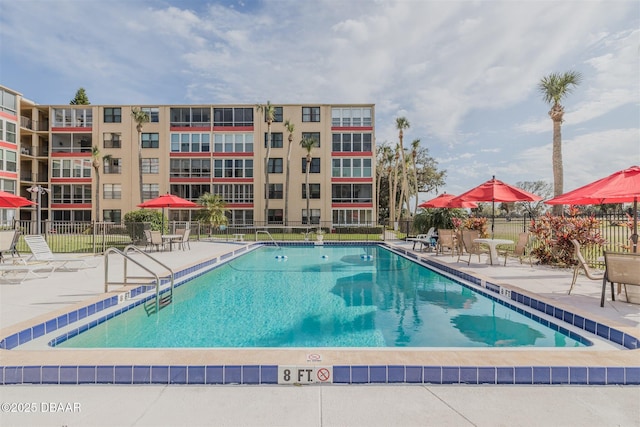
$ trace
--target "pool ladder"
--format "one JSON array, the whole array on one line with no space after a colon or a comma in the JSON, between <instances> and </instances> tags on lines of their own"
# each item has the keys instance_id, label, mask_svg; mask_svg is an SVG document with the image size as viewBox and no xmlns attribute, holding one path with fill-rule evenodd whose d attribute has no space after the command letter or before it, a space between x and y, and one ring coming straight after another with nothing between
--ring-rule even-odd
<instances>
[{"instance_id":1,"label":"pool ladder","mask_svg":"<svg viewBox=\"0 0 640 427\"><path fill-rule=\"evenodd\" d=\"M154 279L156 288L155 297L150 299L144 303L144 308L148 316L156 313L163 308L169 305L172 301L175 275L172 269L138 248L134 245L129 245L122 251L114 247L108 248L104 255L105 269L105 292L108 292L108 286L113 285L148 284L148 282L130 282L130 279ZM161 295L160 288L161 281L159 275L151 269L129 255L130 251L142 254L157 264L163 267L170 272L170 288ZM124 260L123 282L109 282L109 255L113 253L122 256ZM129 261L135 264L146 272L151 276L131 276L127 274Z\"/></svg>"},{"instance_id":2,"label":"pool ladder","mask_svg":"<svg viewBox=\"0 0 640 427\"><path fill-rule=\"evenodd\" d=\"M280 248L276 241L273 238L269 232L270 231L262 230L255 230L256 238L255 240L258 241L258 237L257 237L259 233L267 234L271 240L277 248Z\"/></svg>"}]
</instances>

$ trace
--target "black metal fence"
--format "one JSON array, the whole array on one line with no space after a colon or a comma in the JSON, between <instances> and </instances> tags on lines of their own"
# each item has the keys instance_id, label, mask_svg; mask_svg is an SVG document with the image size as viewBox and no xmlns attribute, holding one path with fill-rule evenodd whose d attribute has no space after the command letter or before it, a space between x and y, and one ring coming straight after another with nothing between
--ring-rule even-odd
<instances>
[{"instance_id":1,"label":"black metal fence","mask_svg":"<svg viewBox=\"0 0 640 427\"><path fill-rule=\"evenodd\" d=\"M583 248L583 254L588 262L595 265L603 263L600 259L603 255L604 250L611 251L619 251L628 246L632 231L630 227L629 219L627 215L623 213L611 213L609 214L601 214L594 216L599 222L599 231L601 236L607 243L603 247L593 246ZM524 231L528 231L532 218L530 217L524 217L506 218L501 217L495 218L494 237L517 241L518 234ZM401 221L395 234L402 239L415 236L419 231L414 229L412 221ZM491 218L488 218L488 229L491 230ZM536 243L535 238L532 243L535 247Z\"/></svg>"},{"instance_id":2,"label":"black metal fence","mask_svg":"<svg viewBox=\"0 0 640 427\"><path fill-rule=\"evenodd\" d=\"M212 239L222 241L315 241L319 240L334 241L379 241L384 239L384 228L373 224L365 225L338 225L327 222L309 225L301 223L277 224L260 224L213 227L197 222L171 221L164 225L164 232L171 235L177 228L190 228L190 240ZM39 225L40 231L45 237L52 251L59 253L103 253L110 247L123 248L130 244L145 246L146 240L144 231L152 228L150 223L77 222L65 221L43 221L39 224L34 221L15 221L0 227L20 230L21 235L37 234ZM19 252L30 252L26 244L21 237L16 247Z\"/></svg>"},{"instance_id":3,"label":"black metal fence","mask_svg":"<svg viewBox=\"0 0 640 427\"><path fill-rule=\"evenodd\" d=\"M223 241L350 241L385 241L389 235L399 239L415 236L419 231L414 229L412 220L398 222L397 228L374 224L361 224L357 225L337 224L327 221L316 224L292 223L285 224L257 223L249 225L232 225L213 228L199 222L172 221L165 225L165 232L172 233L178 228L191 228L191 240L211 239ZM53 252L68 253L102 253L109 247L123 248L128 244L145 245L144 229L151 229L151 224L147 223L76 222L66 221L41 221L40 228ZM599 221L601 235L608 243L603 247L584 247L585 258L592 264L597 264L604 250L618 251L628 244L632 232L629 227L628 217L624 214L603 214L596 217ZM494 237L517 241L518 233L528 230L531 220L528 216L515 218L495 218ZM38 224L34 221L15 221L0 228L17 228L22 235L37 234ZM18 252L28 252L28 248L21 237L17 245Z\"/></svg>"}]
</instances>

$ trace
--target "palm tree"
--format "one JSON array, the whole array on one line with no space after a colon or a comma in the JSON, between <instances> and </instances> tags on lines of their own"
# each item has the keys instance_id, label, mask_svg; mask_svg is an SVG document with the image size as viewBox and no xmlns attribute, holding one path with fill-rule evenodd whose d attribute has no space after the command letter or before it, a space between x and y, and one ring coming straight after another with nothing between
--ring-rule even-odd
<instances>
[{"instance_id":1,"label":"palm tree","mask_svg":"<svg viewBox=\"0 0 640 427\"><path fill-rule=\"evenodd\" d=\"M403 136L404 130L410 127L408 120L404 117L397 117L396 120L396 127L399 132L399 147L401 158L402 172L401 191L401 195L399 203L399 209L398 218L400 218L402 210L402 205L406 195L406 199L407 213L410 213L409 199L408 195L407 186L406 163L404 150L403 143Z\"/></svg>"},{"instance_id":2,"label":"palm tree","mask_svg":"<svg viewBox=\"0 0 640 427\"><path fill-rule=\"evenodd\" d=\"M111 159L111 155L100 156L102 155L98 147L94 145L91 150L92 163L95 173L96 182L95 199L96 212L95 219L98 223L100 220L100 173L99 169L101 164L106 160Z\"/></svg>"},{"instance_id":3,"label":"palm tree","mask_svg":"<svg viewBox=\"0 0 640 427\"><path fill-rule=\"evenodd\" d=\"M398 171L399 149L397 143L395 149L392 153L390 153L389 188L389 198L390 220L391 225L393 225L395 230L395 223L397 219L396 208L396 199L398 176Z\"/></svg>"},{"instance_id":4,"label":"palm tree","mask_svg":"<svg viewBox=\"0 0 640 427\"><path fill-rule=\"evenodd\" d=\"M390 150L389 146L385 142L377 153L376 170L377 180L376 197L378 202L376 206L376 210L375 217L378 221L380 218L380 196L382 185L383 173L381 172L386 170L388 163L388 158Z\"/></svg>"},{"instance_id":5,"label":"palm tree","mask_svg":"<svg viewBox=\"0 0 640 427\"><path fill-rule=\"evenodd\" d=\"M316 138L304 137L300 142L300 146L307 151L306 160L306 175L305 179L306 201L307 224L311 224L310 201L309 178L310 166L312 158L311 153L313 148L317 143Z\"/></svg>"},{"instance_id":6,"label":"palm tree","mask_svg":"<svg viewBox=\"0 0 640 427\"><path fill-rule=\"evenodd\" d=\"M288 207L290 188L290 161L292 145L293 137L293 133L295 129L295 125L287 119L284 124L285 128L289 134L288 139L288 147L286 167L286 172L285 183L286 187L285 192L285 204L284 217L285 225L288 225Z\"/></svg>"},{"instance_id":7,"label":"palm tree","mask_svg":"<svg viewBox=\"0 0 640 427\"><path fill-rule=\"evenodd\" d=\"M133 120L137 123L136 127L138 134L138 155L139 179L140 203L144 202L143 197L143 192L142 153L142 142L141 135L144 123L150 123L150 118L148 113L143 111L139 108L133 108L131 113Z\"/></svg>"},{"instance_id":8,"label":"palm tree","mask_svg":"<svg viewBox=\"0 0 640 427\"><path fill-rule=\"evenodd\" d=\"M264 112L264 115L267 122L267 149L265 158L264 162L265 182L265 207L264 216L265 224L269 223L268 222L269 200L269 172L268 167L271 148L271 126L274 120L275 116L275 107L268 100L266 105L260 104L256 106L257 110L260 112Z\"/></svg>"},{"instance_id":9,"label":"palm tree","mask_svg":"<svg viewBox=\"0 0 640 427\"><path fill-rule=\"evenodd\" d=\"M418 193L419 189L417 175L417 164L416 160L418 153L418 149L420 145L420 139L413 139L411 146L411 156L413 175L413 180L414 188L413 188L415 196L415 205L413 213L414 217L416 215L418 207Z\"/></svg>"},{"instance_id":10,"label":"palm tree","mask_svg":"<svg viewBox=\"0 0 640 427\"><path fill-rule=\"evenodd\" d=\"M225 210L226 204L220 195L212 194L207 192L199 197L198 202L203 208L198 214L198 218L204 222L210 225L209 234L211 236L211 228L227 224L228 220L225 214Z\"/></svg>"},{"instance_id":11,"label":"palm tree","mask_svg":"<svg viewBox=\"0 0 640 427\"><path fill-rule=\"evenodd\" d=\"M557 73L553 73L542 78L538 85L538 88L545 102L551 105L551 109L548 113L553 123L553 150L552 159L554 182L554 197L563 193L563 169L561 139L561 127L563 120L564 108L560 103L572 90L573 88L581 83L582 77L581 73L573 71L569 71L562 74ZM563 210L563 205L555 205L552 212L556 215L561 215Z\"/></svg>"}]
</instances>

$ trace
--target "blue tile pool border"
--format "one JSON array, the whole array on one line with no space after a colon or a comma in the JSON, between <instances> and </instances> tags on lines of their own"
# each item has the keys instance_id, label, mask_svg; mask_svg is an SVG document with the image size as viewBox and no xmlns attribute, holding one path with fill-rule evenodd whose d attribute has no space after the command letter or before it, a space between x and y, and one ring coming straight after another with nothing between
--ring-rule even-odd
<instances>
[{"instance_id":1,"label":"blue tile pool border","mask_svg":"<svg viewBox=\"0 0 640 427\"><path fill-rule=\"evenodd\" d=\"M335 365L333 382L346 384L375 383L455 384L533 384L542 385L565 384L590 385L640 385L640 367L584 366L503 366L499 367L471 366ZM43 365L39 366L1 366L1 385L20 384L277 384L278 365L112 365ZM325 245L378 245L401 254L414 261L477 285L487 291L472 289L522 314L564 333L574 339L587 344L588 340L562 327L560 322L568 323L579 329L590 332L630 350L639 348L638 338L608 326L510 289L505 290L499 285L481 279L432 260L419 257L415 253L376 242L324 242ZM118 304L119 296L112 296L0 339L0 349L10 350L41 336L73 323L80 322L89 315L109 309ZM174 278L176 287L186 283L185 276L190 276L189 280L207 273L226 261L253 248L271 244L255 243L237 249L229 253L176 272ZM132 308L155 296L130 302L117 310L81 326L53 340L50 344L55 345ZM155 288L155 286L143 285L130 290L130 297L135 297ZM491 294L506 296L511 300L530 308L533 312L526 311ZM549 322L536 315L536 311L554 317L560 323ZM288 246L314 245L314 242L280 244ZM169 278L162 278L162 285L168 283Z\"/></svg>"},{"instance_id":2,"label":"blue tile pool border","mask_svg":"<svg viewBox=\"0 0 640 427\"><path fill-rule=\"evenodd\" d=\"M333 384L393 384L397 383L439 385L443 384L506 385L640 385L640 367L581 366L467 366L398 365L333 365ZM52 366L1 366L1 385L34 384L78 385L83 384L117 384L121 385L162 384L200 385L241 384L251 385L278 384L278 365L115 365L111 366L97 365L56 365Z\"/></svg>"}]
</instances>

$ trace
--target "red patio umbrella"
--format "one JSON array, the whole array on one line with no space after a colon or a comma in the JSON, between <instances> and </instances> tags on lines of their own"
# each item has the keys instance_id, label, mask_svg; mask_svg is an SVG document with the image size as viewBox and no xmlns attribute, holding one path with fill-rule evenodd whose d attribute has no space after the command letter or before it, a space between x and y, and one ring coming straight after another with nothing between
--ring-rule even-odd
<instances>
[{"instance_id":1,"label":"red patio umbrella","mask_svg":"<svg viewBox=\"0 0 640 427\"><path fill-rule=\"evenodd\" d=\"M633 202L633 227L632 240L633 252L637 252L637 245L638 235L637 231L638 209L638 198L640 198L640 166L631 166L630 168L616 172L606 177L564 194L558 196L545 202L552 205L556 204L579 205L599 204L608 203L624 203Z\"/></svg>"},{"instance_id":2,"label":"red patio umbrella","mask_svg":"<svg viewBox=\"0 0 640 427\"><path fill-rule=\"evenodd\" d=\"M0 191L0 208L15 208L27 206L36 205L37 203L20 196L10 193L4 191Z\"/></svg>"},{"instance_id":3,"label":"red patio umbrella","mask_svg":"<svg viewBox=\"0 0 640 427\"><path fill-rule=\"evenodd\" d=\"M477 208L478 206L476 202L470 201L464 201L460 200L452 201L456 196L452 194L444 193L432 199L422 203L417 207L426 208Z\"/></svg>"},{"instance_id":4,"label":"red patio umbrella","mask_svg":"<svg viewBox=\"0 0 640 427\"><path fill-rule=\"evenodd\" d=\"M168 193L166 194L149 200L137 205L138 207L145 208L162 208L162 229L164 229L164 208L195 208L200 206L195 203L190 201L174 195Z\"/></svg>"},{"instance_id":5,"label":"red patio umbrella","mask_svg":"<svg viewBox=\"0 0 640 427\"><path fill-rule=\"evenodd\" d=\"M477 201L492 202L492 221L491 230L493 239L495 218L495 202L539 201L543 198L536 195L498 180L493 175L492 179L460 195L452 200L452 202L463 201Z\"/></svg>"}]
</instances>

